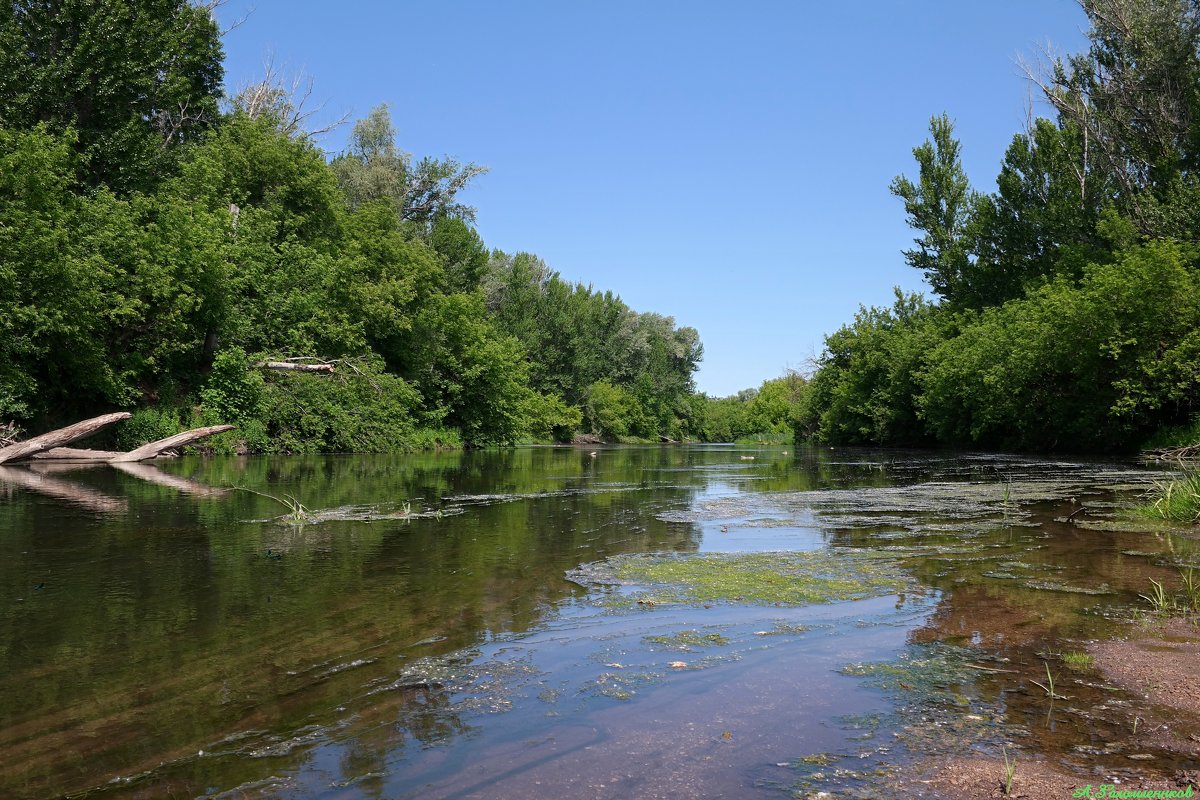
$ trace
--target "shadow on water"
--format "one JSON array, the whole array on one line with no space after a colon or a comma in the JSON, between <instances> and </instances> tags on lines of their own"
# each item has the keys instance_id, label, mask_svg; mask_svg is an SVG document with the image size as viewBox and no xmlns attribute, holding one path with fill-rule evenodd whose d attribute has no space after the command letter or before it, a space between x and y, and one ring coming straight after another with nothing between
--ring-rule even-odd
<instances>
[{"instance_id":1,"label":"shadow on water","mask_svg":"<svg viewBox=\"0 0 1200 800\"><path fill-rule=\"evenodd\" d=\"M1137 533L1110 524L1114 510L1156 475L1133 466L989 456L703 447L545 448L407 456L181 460L131 469L0 470L0 795L16 797L532 797L783 796L819 789L871 793L898 765L927 754L1008 741L1072 764L1167 770L1181 764L1179 752L1142 747L1129 737L1134 716L1197 732L1196 720L1140 708L1090 667L1068 669L1061 656L1118 631L1139 607L1138 595L1196 547L1187 534ZM675 553L654 569L729 570L743 552L790 551L788 586L816 574L842 582L826 596L752 594L722 583L711 597L620 573L647 553ZM1069 700L1045 700L1046 664ZM290 515L277 499L290 497L305 508ZM770 584L759 560L749 581ZM608 581L568 580L604 572Z\"/></svg>"}]
</instances>

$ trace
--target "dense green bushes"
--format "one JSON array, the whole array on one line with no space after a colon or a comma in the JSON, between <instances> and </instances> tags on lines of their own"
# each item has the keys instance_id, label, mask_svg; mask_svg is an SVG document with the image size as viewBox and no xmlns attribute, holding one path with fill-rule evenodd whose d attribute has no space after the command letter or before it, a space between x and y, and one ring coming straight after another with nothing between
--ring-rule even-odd
<instances>
[{"instance_id":1,"label":"dense green bushes","mask_svg":"<svg viewBox=\"0 0 1200 800\"><path fill-rule=\"evenodd\" d=\"M800 428L824 441L902 445L930 442L961 446L1039 450L1112 450L1135 446L1160 426L1185 423L1196 410L1200 394L1200 274L1195 254L1175 243L1158 242L1135 246L1116 254L1112 262L1086 265L1078 282L1061 277L1003 305L976 312L953 312L903 297L890 309L864 309L853 324L830 336Z\"/></svg>"},{"instance_id":2,"label":"dense green bushes","mask_svg":"<svg viewBox=\"0 0 1200 800\"><path fill-rule=\"evenodd\" d=\"M659 315L634 313L614 295L564 283L534 257L490 254L471 226L474 214L456 195L482 168L449 160L413 159L396 147L394 129L383 106L355 126L349 148L331 162L297 126L303 115L283 87L265 84L229 101L230 112L219 114L221 49L217 29L202 7L179 0L132 12L131 29L153 28L146 41L173 47L170 59L137 38L100 35L114 20L78 2L18 4L0 22L0 190L0 417L33 429L119 407L138 411L119 435L126 446L197 424L235 422L240 432L216 441L217 448L286 452L387 450L569 438L582 427L610 437L680 435L689 431L693 374L702 353L696 332ZM262 370L260 361L308 356L337 362L335 373L319 376ZM97 101L116 98L125 105L100 111Z\"/></svg>"},{"instance_id":3,"label":"dense green bushes","mask_svg":"<svg viewBox=\"0 0 1200 800\"><path fill-rule=\"evenodd\" d=\"M933 117L930 140L914 150L919 178L898 178L892 185L919 236L904 258L926 275L939 299L937 305L901 295L890 309L862 309L853 323L828 337L796 434L830 442L897 445L922 444L1039 450L1119 450L1134 447L1161 428L1190 432L1200 405L1200 234L1195 171L1200 155L1200 10L1173 0L1099 0L1083 4L1092 24L1090 51L1054 64L1041 79L1056 120L1039 119L1009 147L993 194L974 193L967 184L948 117Z\"/></svg>"},{"instance_id":4,"label":"dense green bushes","mask_svg":"<svg viewBox=\"0 0 1200 800\"><path fill-rule=\"evenodd\" d=\"M766 381L757 389L744 390L735 396L723 398L698 398L703 404L702 410L696 413L698 437L710 442L763 441L788 441L805 423L804 415L811 407L812 386L799 373L791 372L783 377Z\"/></svg>"}]
</instances>

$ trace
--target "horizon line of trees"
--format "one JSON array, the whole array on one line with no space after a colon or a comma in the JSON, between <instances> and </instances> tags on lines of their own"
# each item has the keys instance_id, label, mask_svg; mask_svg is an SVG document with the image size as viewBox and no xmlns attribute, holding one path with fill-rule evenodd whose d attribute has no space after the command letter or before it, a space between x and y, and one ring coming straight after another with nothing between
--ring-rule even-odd
<instances>
[{"instance_id":1,"label":"horizon line of trees","mask_svg":"<svg viewBox=\"0 0 1200 800\"><path fill-rule=\"evenodd\" d=\"M219 420L240 426L225 446L279 452L378 450L570 438L580 431L612 439L698 438L702 422L692 380L703 352L697 332L659 314L634 312L615 295L564 281L533 254L488 250L473 227L475 212L459 195L485 168L451 159L415 158L399 149L389 111L382 105L354 125L347 150L328 160L305 131L303 99L276 76L224 97L221 35L210 5L179 0L24 0L0 5L0 417L33 430L105 410L136 409L118 435L128 443ZM269 372L256 367L263 359L300 356L338 361L331 377Z\"/></svg>"},{"instance_id":2,"label":"horizon line of trees","mask_svg":"<svg viewBox=\"0 0 1200 800\"><path fill-rule=\"evenodd\" d=\"M930 119L930 139L914 149L917 176L898 176L891 185L917 235L904 259L925 275L935 300L898 291L891 307L861 308L854 321L830 335L793 420L796 438L843 444L957 446L1045 451L1123 451L1145 444L1149 438L1200 438L1196 415L1200 408L1200 6L1189 0L1079 0L1090 24L1088 50L1026 70L1053 113L1016 134L1004 155L994 193L972 189L963 170L951 119L943 113Z\"/></svg>"}]
</instances>

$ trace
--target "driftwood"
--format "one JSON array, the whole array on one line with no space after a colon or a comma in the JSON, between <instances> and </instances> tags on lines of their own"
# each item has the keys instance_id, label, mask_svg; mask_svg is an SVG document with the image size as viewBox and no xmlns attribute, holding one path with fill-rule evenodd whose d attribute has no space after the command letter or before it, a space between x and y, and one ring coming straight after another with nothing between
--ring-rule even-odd
<instances>
[{"instance_id":1,"label":"driftwood","mask_svg":"<svg viewBox=\"0 0 1200 800\"><path fill-rule=\"evenodd\" d=\"M58 462L103 463L115 464L144 461L160 456L166 451L191 444L201 439L233 429L233 425L221 425L197 428L150 443L128 452L80 449L55 446L64 442L62 437L85 422L78 425L52 432L0 451L0 464L4 461L31 460L40 463ZM39 442L44 440L30 452L20 453L7 459L2 458L4 454ZM115 416L123 419L130 415L124 414ZM72 436L78 438L85 434Z\"/></svg>"},{"instance_id":2,"label":"driftwood","mask_svg":"<svg viewBox=\"0 0 1200 800\"><path fill-rule=\"evenodd\" d=\"M296 371L308 373L332 373L336 371L333 362L322 362L317 359L308 357L300 357L293 359L288 359L281 361L265 361L257 362L255 366L266 369ZM306 361L316 361L319 363L301 363Z\"/></svg>"},{"instance_id":3,"label":"driftwood","mask_svg":"<svg viewBox=\"0 0 1200 800\"><path fill-rule=\"evenodd\" d=\"M14 443L18 440L20 432L15 423L10 421L9 423L0 426L0 447L6 447Z\"/></svg>"},{"instance_id":4,"label":"driftwood","mask_svg":"<svg viewBox=\"0 0 1200 800\"><path fill-rule=\"evenodd\" d=\"M604 443L602 438L594 434L582 433L583 434L578 434L572 439L571 444L576 445L598 445Z\"/></svg>"},{"instance_id":5,"label":"driftwood","mask_svg":"<svg viewBox=\"0 0 1200 800\"><path fill-rule=\"evenodd\" d=\"M67 444L97 432L111 425L130 417L131 413L119 412L87 420L0 449L0 464L27 458L37 453Z\"/></svg>"},{"instance_id":6,"label":"driftwood","mask_svg":"<svg viewBox=\"0 0 1200 800\"><path fill-rule=\"evenodd\" d=\"M204 438L234 429L234 425L218 425L194 429L152 442L129 452L119 454L115 457L108 459L108 463L115 464L136 462L151 459L170 449L185 446Z\"/></svg>"},{"instance_id":7,"label":"driftwood","mask_svg":"<svg viewBox=\"0 0 1200 800\"><path fill-rule=\"evenodd\" d=\"M29 460L36 461L105 463L118 456L125 454L120 451L107 451L61 447L57 447L32 455Z\"/></svg>"},{"instance_id":8,"label":"driftwood","mask_svg":"<svg viewBox=\"0 0 1200 800\"><path fill-rule=\"evenodd\" d=\"M1165 448L1143 452L1143 458L1148 460L1169 461L1190 461L1200 458L1200 444L1194 444L1192 445L1169 448Z\"/></svg>"}]
</instances>

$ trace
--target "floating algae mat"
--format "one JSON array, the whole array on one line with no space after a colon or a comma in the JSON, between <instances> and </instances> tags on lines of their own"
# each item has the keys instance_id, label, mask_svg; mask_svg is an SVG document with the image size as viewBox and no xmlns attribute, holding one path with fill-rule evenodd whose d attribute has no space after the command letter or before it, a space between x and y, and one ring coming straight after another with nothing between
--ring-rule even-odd
<instances>
[{"instance_id":1,"label":"floating algae mat","mask_svg":"<svg viewBox=\"0 0 1200 800\"><path fill-rule=\"evenodd\" d=\"M916 584L891 561L861 552L821 550L809 552L718 553L677 555L653 554L626 554L581 567L567 576L583 586L631 586L632 591L621 596L619 603L651 605L661 603L736 603L760 605L797 606L873 597L911 590Z\"/></svg>"}]
</instances>

